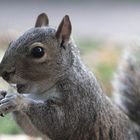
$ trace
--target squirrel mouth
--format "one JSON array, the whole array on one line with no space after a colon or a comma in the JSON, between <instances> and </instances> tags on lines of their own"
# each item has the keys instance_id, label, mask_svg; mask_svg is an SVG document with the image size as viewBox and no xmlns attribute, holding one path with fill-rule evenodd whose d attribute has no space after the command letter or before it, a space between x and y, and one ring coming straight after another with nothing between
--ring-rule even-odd
<instances>
[{"instance_id":1,"label":"squirrel mouth","mask_svg":"<svg viewBox=\"0 0 140 140\"><path fill-rule=\"evenodd\" d=\"M18 93L20 93L24 92L24 91L27 86L24 84L10 84L12 87L16 89Z\"/></svg>"},{"instance_id":2,"label":"squirrel mouth","mask_svg":"<svg viewBox=\"0 0 140 140\"><path fill-rule=\"evenodd\" d=\"M17 84L16 86L18 94L19 93L23 92L26 87L26 85L22 84Z\"/></svg>"}]
</instances>

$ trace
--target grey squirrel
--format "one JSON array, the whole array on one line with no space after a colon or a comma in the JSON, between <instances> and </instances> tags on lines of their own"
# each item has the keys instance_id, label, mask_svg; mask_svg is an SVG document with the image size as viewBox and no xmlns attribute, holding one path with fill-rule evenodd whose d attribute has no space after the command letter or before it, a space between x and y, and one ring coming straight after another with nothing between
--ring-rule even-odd
<instances>
[{"instance_id":1,"label":"grey squirrel","mask_svg":"<svg viewBox=\"0 0 140 140\"><path fill-rule=\"evenodd\" d=\"M138 129L134 129L133 124L125 113L110 100L103 92L98 82L92 73L83 63L80 58L79 52L72 38L71 37L72 27L68 14L63 18L57 29L50 27L48 18L46 14L42 13L38 17L34 27L26 32L16 40L11 43L6 51L4 56L0 64L0 75L9 83L16 84L18 94L6 95L2 95L3 98L0 102L0 114L4 115L8 113L12 113L18 125L23 129L25 133L36 137L40 137L44 140L121 140L138 140Z\"/></svg>"}]
</instances>

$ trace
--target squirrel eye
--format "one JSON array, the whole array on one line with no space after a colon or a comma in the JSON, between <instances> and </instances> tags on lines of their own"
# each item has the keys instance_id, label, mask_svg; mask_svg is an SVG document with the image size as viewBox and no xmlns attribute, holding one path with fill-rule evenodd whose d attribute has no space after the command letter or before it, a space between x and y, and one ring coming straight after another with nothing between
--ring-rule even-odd
<instances>
[{"instance_id":1,"label":"squirrel eye","mask_svg":"<svg viewBox=\"0 0 140 140\"><path fill-rule=\"evenodd\" d=\"M31 52L31 55L35 58L41 58L45 53L43 48L38 46L36 47L34 47Z\"/></svg>"}]
</instances>

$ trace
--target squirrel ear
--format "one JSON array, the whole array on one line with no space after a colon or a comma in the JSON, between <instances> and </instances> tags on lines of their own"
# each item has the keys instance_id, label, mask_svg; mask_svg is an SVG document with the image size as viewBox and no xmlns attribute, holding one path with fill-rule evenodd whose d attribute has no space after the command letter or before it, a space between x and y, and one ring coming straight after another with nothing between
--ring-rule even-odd
<instances>
[{"instance_id":1,"label":"squirrel ear","mask_svg":"<svg viewBox=\"0 0 140 140\"><path fill-rule=\"evenodd\" d=\"M37 27L48 26L49 22L48 16L44 13L41 13L37 18L35 25L35 27Z\"/></svg>"},{"instance_id":2,"label":"squirrel ear","mask_svg":"<svg viewBox=\"0 0 140 140\"><path fill-rule=\"evenodd\" d=\"M62 45L64 45L69 39L71 34L72 28L70 20L68 15L65 15L60 24L57 30L55 35L58 40L60 40Z\"/></svg>"}]
</instances>

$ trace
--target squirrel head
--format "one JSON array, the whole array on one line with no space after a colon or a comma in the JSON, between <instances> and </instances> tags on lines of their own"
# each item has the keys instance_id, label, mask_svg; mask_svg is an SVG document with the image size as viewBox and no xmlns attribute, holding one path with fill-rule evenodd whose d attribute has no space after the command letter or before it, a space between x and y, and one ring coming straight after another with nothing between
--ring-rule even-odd
<instances>
[{"instance_id":1,"label":"squirrel head","mask_svg":"<svg viewBox=\"0 0 140 140\"><path fill-rule=\"evenodd\" d=\"M72 49L71 45L72 43L70 38L72 29L70 20L68 15L65 15L58 27L57 29L53 28L49 26L49 21L47 16L44 12L37 17L37 19L34 28L30 29L22 35L16 40L11 43L5 53L0 65L0 76L2 76L8 83L17 84L17 89L19 93L40 92L42 92L50 88L54 85L61 76L71 67L72 63L72 52L71 54Z\"/></svg>"}]
</instances>

